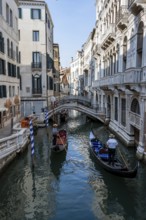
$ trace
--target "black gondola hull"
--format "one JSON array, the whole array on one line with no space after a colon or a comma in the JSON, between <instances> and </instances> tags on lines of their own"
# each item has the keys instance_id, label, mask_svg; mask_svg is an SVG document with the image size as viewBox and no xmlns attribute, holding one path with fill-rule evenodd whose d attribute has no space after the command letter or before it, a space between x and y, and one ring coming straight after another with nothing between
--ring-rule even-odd
<instances>
[{"instance_id":1,"label":"black gondola hull","mask_svg":"<svg viewBox=\"0 0 146 220\"><path fill-rule=\"evenodd\" d=\"M92 155L93 155L96 162L105 170L114 175L127 178L132 178L136 177L138 168L138 164L137 163L134 169L130 169L126 167L125 166L122 162L117 159L116 158L115 165L113 166L108 164L108 161L107 156L105 159L101 158L99 153L96 152L92 143L92 141L89 137L90 152L91 150Z\"/></svg>"}]
</instances>

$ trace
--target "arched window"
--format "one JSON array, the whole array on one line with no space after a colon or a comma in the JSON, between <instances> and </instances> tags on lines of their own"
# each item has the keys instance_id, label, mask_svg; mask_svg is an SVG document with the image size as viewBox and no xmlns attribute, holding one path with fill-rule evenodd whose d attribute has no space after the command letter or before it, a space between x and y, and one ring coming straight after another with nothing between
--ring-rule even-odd
<instances>
[{"instance_id":1,"label":"arched window","mask_svg":"<svg viewBox=\"0 0 146 220\"><path fill-rule=\"evenodd\" d=\"M140 110L139 103L137 99L133 99L132 103L131 104L131 111L135 113L140 115Z\"/></svg>"},{"instance_id":2,"label":"arched window","mask_svg":"<svg viewBox=\"0 0 146 220\"><path fill-rule=\"evenodd\" d=\"M123 44L123 71L127 70L126 69L127 61L127 37L125 36Z\"/></svg>"},{"instance_id":3,"label":"arched window","mask_svg":"<svg viewBox=\"0 0 146 220\"><path fill-rule=\"evenodd\" d=\"M137 66L140 67L142 66L142 58L143 44L143 26L144 26L143 22L140 22L137 33Z\"/></svg>"}]
</instances>

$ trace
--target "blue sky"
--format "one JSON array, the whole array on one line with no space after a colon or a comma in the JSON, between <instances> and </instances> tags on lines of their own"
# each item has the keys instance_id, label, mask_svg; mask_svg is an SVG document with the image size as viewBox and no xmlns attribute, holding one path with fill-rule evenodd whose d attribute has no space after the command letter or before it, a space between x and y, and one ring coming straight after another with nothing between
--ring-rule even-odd
<instances>
[{"instance_id":1,"label":"blue sky","mask_svg":"<svg viewBox=\"0 0 146 220\"><path fill-rule=\"evenodd\" d=\"M80 50L82 46L86 41L90 33L95 26L95 0L45 0L48 5L48 7L50 11L54 25L54 43L58 43L60 48L60 55L61 63L62 67L67 67L70 65L71 57L75 57L77 50Z\"/></svg>"}]
</instances>

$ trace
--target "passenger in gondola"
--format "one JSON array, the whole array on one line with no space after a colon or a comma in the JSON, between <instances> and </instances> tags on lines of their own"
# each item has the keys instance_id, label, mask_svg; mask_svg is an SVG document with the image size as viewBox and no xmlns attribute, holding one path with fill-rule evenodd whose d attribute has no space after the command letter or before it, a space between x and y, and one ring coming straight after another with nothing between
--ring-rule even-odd
<instances>
[{"instance_id":1,"label":"passenger in gondola","mask_svg":"<svg viewBox=\"0 0 146 220\"><path fill-rule=\"evenodd\" d=\"M52 132L53 136L53 145L56 145L57 136L58 132L58 127L57 129L58 125L57 124L53 124Z\"/></svg>"},{"instance_id":2,"label":"passenger in gondola","mask_svg":"<svg viewBox=\"0 0 146 220\"><path fill-rule=\"evenodd\" d=\"M114 166L114 161L117 145L118 147L118 143L117 140L116 140L114 135L112 133L111 135L110 133L109 138L106 144L108 148L108 152L109 166L112 162L112 166Z\"/></svg>"}]
</instances>

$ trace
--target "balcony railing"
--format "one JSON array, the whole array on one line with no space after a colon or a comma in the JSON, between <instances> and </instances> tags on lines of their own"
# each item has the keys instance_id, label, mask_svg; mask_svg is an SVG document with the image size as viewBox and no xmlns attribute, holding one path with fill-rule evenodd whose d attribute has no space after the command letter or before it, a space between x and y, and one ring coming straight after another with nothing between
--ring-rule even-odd
<instances>
[{"instance_id":1,"label":"balcony railing","mask_svg":"<svg viewBox=\"0 0 146 220\"><path fill-rule=\"evenodd\" d=\"M37 70L42 68L42 63L40 62L32 62L32 69L37 69Z\"/></svg>"},{"instance_id":2,"label":"balcony railing","mask_svg":"<svg viewBox=\"0 0 146 220\"><path fill-rule=\"evenodd\" d=\"M144 4L146 3L146 0L129 0L128 3L128 8L130 9L131 13L133 13L135 15L139 14L142 9L144 8Z\"/></svg>"},{"instance_id":3,"label":"balcony railing","mask_svg":"<svg viewBox=\"0 0 146 220\"><path fill-rule=\"evenodd\" d=\"M129 114L130 124L139 129L141 128L141 120L142 120L140 116L140 115L137 114L133 112L130 112Z\"/></svg>"},{"instance_id":4,"label":"balcony railing","mask_svg":"<svg viewBox=\"0 0 146 220\"><path fill-rule=\"evenodd\" d=\"M35 95L41 95L42 93L42 89L40 88L41 89L37 89L33 88L32 90L32 94Z\"/></svg>"},{"instance_id":5,"label":"balcony railing","mask_svg":"<svg viewBox=\"0 0 146 220\"><path fill-rule=\"evenodd\" d=\"M112 42L115 38L115 32L116 34L115 27L116 27L114 23L111 23L106 30L102 36L101 34L101 47L104 49L105 48L112 43Z\"/></svg>"},{"instance_id":6,"label":"balcony railing","mask_svg":"<svg viewBox=\"0 0 146 220\"><path fill-rule=\"evenodd\" d=\"M146 82L146 78L145 73L143 73L141 69L132 69L128 71L128 72L116 74L111 76L107 76L101 79L94 81L92 85L93 88L106 87L111 86L122 85L137 84L141 83Z\"/></svg>"},{"instance_id":7,"label":"balcony railing","mask_svg":"<svg viewBox=\"0 0 146 220\"><path fill-rule=\"evenodd\" d=\"M123 29L127 27L128 19L129 12L127 6L128 5L123 5L123 7L122 5L117 13L116 20L116 24L117 24L119 28Z\"/></svg>"},{"instance_id":8,"label":"balcony railing","mask_svg":"<svg viewBox=\"0 0 146 220\"><path fill-rule=\"evenodd\" d=\"M88 71L89 69L89 63L85 63L83 66L83 69Z\"/></svg>"},{"instance_id":9,"label":"balcony railing","mask_svg":"<svg viewBox=\"0 0 146 220\"><path fill-rule=\"evenodd\" d=\"M136 0L128 0L128 7L130 7L135 1Z\"/></svg>"},{"instance_id":10,"label":"balcony railing","mask_svg":"<svg viewBox=\"0 0 146 220\"><path fill-rule=\"evenodd\" d=\"M94 49L93 55L96 56L96 55L100 55L101 53L101 49L100 44L97 44Z\"/></svg>"}]
</instances>

